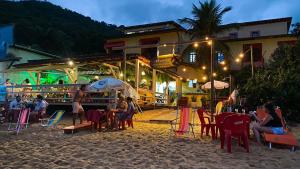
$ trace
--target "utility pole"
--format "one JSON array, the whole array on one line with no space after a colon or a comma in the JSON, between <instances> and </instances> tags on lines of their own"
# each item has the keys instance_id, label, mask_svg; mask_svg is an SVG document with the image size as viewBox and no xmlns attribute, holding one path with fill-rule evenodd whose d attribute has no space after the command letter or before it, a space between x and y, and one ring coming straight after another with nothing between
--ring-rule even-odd
<instances>
[{"instance_id":1,"label":"utility pole","mask_svg":"<svg viewBox=\"0 0 300 169\"><path fill-rule=\"evenodd\" d=\"M211 64L210 77L211 83L210 98L211 96L210 104L211 118L212 122L214 118L213 117L214 111L215 113L214 108L215 108L214 105L215 100L214 95L215 91L214 82L214 75L213 77L214 69L214 63L215 65L214 61L215 59L214 54L214 50L213 45L214 43L212 39L211 41Z\"/></svg>"},{"instance_id":2,"label":"utility pole","mask_svg":"<svg viewBox=\"0 0 300 169\"><path fill-rule=\"evenodd\" d=\"M251 62L251 72L253 74L251 74L253 78L254 74L254 67L253 54L253 47L251 44L250 48Z\"/></svg>"},{"instance_id":3,"label":"utility pole","mask_svg":"<svg viewBox=\"0 0 300 169\"><path fill-rule=\"evenodd\" d=\"M123 54L124 52L124 65L123 76L123 80L125 83L126 79L126 73L127 65L126 67L127 58L126 54L126 50L125 48Z\"/></svg>"}]
</instances>

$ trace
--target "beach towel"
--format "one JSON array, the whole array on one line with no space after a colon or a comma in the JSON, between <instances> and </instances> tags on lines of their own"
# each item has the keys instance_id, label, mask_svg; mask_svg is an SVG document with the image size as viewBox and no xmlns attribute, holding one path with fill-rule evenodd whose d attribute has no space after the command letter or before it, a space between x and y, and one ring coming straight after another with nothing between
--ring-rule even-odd
<instances>
[{"instance_id":1,"label":"beach towel","mask_svg":"<svg viewBox=\"0 0 300 169\"><path fill-rule=\"evenodd\" d=\"M179 127L177 131L176 132L177 135L182 135L187 132L189 131L189 127L190 115L190 108L182 108L180 112L180 118Z\"/></svg>"}]
</instances>

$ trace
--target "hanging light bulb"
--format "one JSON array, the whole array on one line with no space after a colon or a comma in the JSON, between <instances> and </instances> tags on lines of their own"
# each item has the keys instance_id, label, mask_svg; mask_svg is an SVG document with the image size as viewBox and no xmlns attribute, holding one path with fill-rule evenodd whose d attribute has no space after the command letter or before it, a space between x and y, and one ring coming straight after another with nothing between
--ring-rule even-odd
<instances>
[{"instance_id":1,"label":"hanging light bulb","mask_svg":"<svg viewBox=\"0 0 300 169\"><path fill-rule=\"evenodd\" d=\"M241 61L239 60L241 59L237 58L236 57L235 62L239 63Z\"/></svg>"},{"instance_id":2,"label":"hanging light bulb","mask_svg":"<svg viewBox=\"0 0 300 169\"><path fill-rule=\"evenodd\" d=\"M144 70L143 72L142 70L141 75L144 76L145 74Z\"/></svg>"},{"instance_id":3,"label":"hanging light bulb","mask_svg":"<svg viewBox=\"0 0 300 169\"><path fill-rule=\"evenodd\" d=\"M196 48L200 47L199 46L199 44L197 42L192 45Z\"/></svg>"},{"instance_id":4,"label":"hanging light bulb","mask_svg":"<svg viewBox=\"0 0 300 169\"><path fill-rule=\"evenodd\" d=\"M118 75L121 77L123 77L124 76L122 72Z\"/></svg>"},{"instance_id":5,"label":"hanging light bulb","mask_svg":"<svg viewBox=\"0 0 300 169\"><path fill-rule=\"evenodd\" d=\"M71 66L75 65L74 64L74 62L72 61L68 61L68 65Z\"/></svg>"}]
</instances>

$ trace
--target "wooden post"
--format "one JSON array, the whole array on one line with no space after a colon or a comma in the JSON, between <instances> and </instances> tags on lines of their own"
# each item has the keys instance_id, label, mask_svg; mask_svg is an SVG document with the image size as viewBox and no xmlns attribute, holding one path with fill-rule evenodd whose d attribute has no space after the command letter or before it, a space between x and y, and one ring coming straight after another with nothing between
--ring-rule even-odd
<instances>
[{"instance_id":1,"label":"wooden post","mask_svg":"<svg viewBox=\"0 0 300 169\"><path fill-rule=\"evenodd\" d=\"M37 72L37 85L40 85L41 72Z\"/></svg>"},{"instance_id":2,"label":"wooden post","mask_svg":"<svg viewBox=\"0 0 300 169\"><path fill-rule=\"evenodd\" d=\"M181 82L180 78L176 78L176 92L178 96L179 99L182 95L182 80Z\"/></svg>"},{"instance_id":3,"label":"wooden post","mask_svg":"<svg viewBox=\"0 0 300 169\"><path fill-rule=\"evenodd\" d=\"M139 74L140 70L139 61L140 60L136 59L135 66L135 81L136 91L138 92L139 87L140 73Z\"/></svg>"},{"instance_id":4,"label":"wooden post","mask_svg":"<svg viewBox=\"0 0 300 169\"><path fill-rule=\"evenodd\" d=\"M156 101L156 82L157 80L156 69L153 69L152 76L152 89L154 100L154 104Z\"/></svg>"}]
</instances>

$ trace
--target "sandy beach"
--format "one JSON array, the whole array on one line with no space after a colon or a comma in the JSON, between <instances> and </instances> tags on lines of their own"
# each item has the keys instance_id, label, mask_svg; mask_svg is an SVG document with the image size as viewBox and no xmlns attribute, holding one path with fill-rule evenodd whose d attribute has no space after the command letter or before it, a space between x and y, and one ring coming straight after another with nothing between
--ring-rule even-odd
<instances>
[{"instance_id":1,"label":"sandy beach","mask_svg":"<svg viewBox=\"0 0 300 169\"><path fill-rule=\"evenodd\" d=\"M287 149L279 148L274 148L270 150L265 146L258 146L254 141L250 141L250 153L248 153L242 148L237 146L237 143L233 143L233 153L229 154L224 150L220 149L220 141L211 141L210 137L200 138L199 129L196 130L196 138L191 137L187 138L170 137L169 132L170 126L167 124L160 124L150 123L145 120L146 112L144 116L137 117L136 122L134 122L134 129L129 128L123 131L103 132L91 132L90 130L82 131L73 135L65 135L60 128L71 123L70 118L65 118L62 122L62 126L56 129L46 129L41 127L37 124L32 125L27 129L18 135L6 132L4 126L1 127L0 138L0 168L154 168L176 168L180 169L185 168L239 168L243 169L248 168L300 168L300 151L291 152ZM299 141L300 128L296 126L293 130Z\"/></svg>"}]
</instances>

